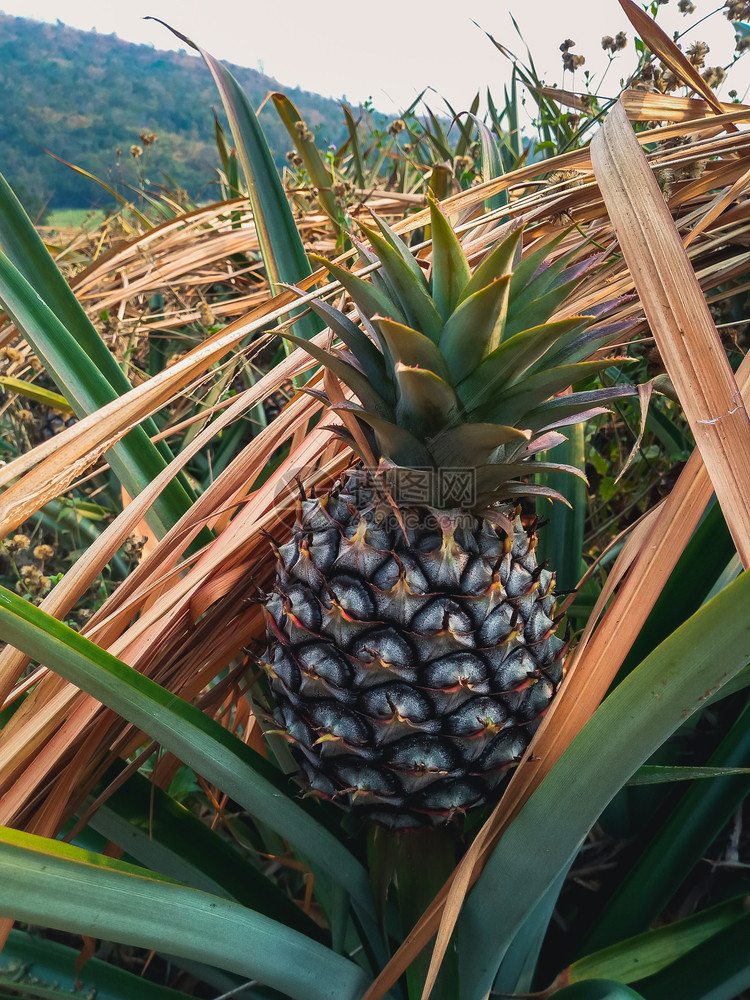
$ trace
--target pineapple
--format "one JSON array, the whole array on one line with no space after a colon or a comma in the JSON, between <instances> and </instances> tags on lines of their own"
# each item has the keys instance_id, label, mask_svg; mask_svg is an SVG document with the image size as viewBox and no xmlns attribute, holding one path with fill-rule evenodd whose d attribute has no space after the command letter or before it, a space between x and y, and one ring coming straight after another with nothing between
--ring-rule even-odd
<instances>
[{"instance_id":1,"label":"pineapple","mask_svg":"<svg viewBox=\"0 0 750 1000\"><path fill-rule=\"evenodd\" d=\"M625 388L553 395L611 364L613 359L584 360L623 331L622 323L593 326L596 316L549 319L574 287L583 269L543 264L543 250L521 259L521 227L513 227L472 273L463 249L437 204L431 203L433 250L430 281L405 244L379 219L379 232L365 230L374 254L362 245L361 254L381 267L370 282L334 264L325 263L356 303L361 326L321 301L315 307L348 350L324 350L291 337L349 387L360 402L332 404L344 424L338 430L362 459L325 497L301 497L291 540L279 547L276 585L265 605L269 646L262 660L275 700L275 720L288 741L307 788L395 830L440 823L496 797L509 771L520 759L561 681L565 646L555 614L554 573L536 562L536 518L521 519L519 500L537 495L562 498L546 487L525 482L526 476L553 469L581 475L576 469L534 459L564 439L559 429L605 411L602 402L633 391Z\"/></svg>"}]
</instances>

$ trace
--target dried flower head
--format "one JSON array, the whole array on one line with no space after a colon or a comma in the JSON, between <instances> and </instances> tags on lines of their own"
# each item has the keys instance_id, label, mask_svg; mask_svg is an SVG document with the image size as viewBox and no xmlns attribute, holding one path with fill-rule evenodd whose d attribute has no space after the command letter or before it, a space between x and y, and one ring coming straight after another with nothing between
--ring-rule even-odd
<instances>
[{"instance_id":1,"label":"dried flower head","mask_svg":"<svg viewBox=\"0 0 750 1000\"><path fill-rule=\"evenodd\" d=\"M126 557L130 562L138 562L142 556L143 550L148 540L147 536L133 533L129 536L124 543L123 550Z\"/></svg>"},{"instance_id":2,"label":"dried flower head","mask_svg":"<svg viewBox=\"0 0 750 1000\"><path fill-rule=\"evenodd\" d=\"M726 73L723 67L719 66L709 67L703 72L702 77L711 88L716 88L722 84L726 76Z\"/></svg>"},{"instance_id":3,"label":"dried flower head","mask_svg":"<svg viewBox=\"0 0 750 1000\"><path fill-rule=\"evenodd\" d=\"M142 131L139 133L139 137L144 146L148 148L157 140L157 136L155 133L147 131Z\"/></svg>"},{"instance_id":4,"label":"dried flower head","mask_svg":"<svg viewBox=\"0 0 750 1000\"><path fill-rule=\"evenodd\" d=\"M559 48L561 52L566 52L570 49L574 47L576 43L572 39L568 38L561 43Z\"/></svg>"},{"instance_id":5,"label":"dried flower head","mask_svg":"<svg viewBox=\"0 0 750 1000\"><path fill-rule=\"evenodd\" d=\"M314 135L305 122L301 120L295 122L295 130L300 138L301 141L308 142L314 141Z\"/></svg>"},{"instance_id":6,"label":"dried flower head","mask_svg":"<svg viewBox=\"0 0 750 1000\"><path fill-rule=\"evenodd\" d=\"M404 131L406 127L405 122L401 119L396 119L389 125L388 130L389 134L396 135Z\"/></svg>"},{"instance_id":7,"label":"dried flower head","mask_svg":"<svg viewBox=\"0 0 750 1000\"><path fill-rule=\"evenodd\" d=\"M34 548L33 553L35 559L42 561L52 558L54 556L55 552L54 548L47 544L40 544Z\"/></svg>"},{"instance_id":8,"label":"dried flower head","mask_svg":"<svg viewBox=\"0 0 750 1000\"><path fill-rule=\"evenodd\" d=\"M604 36L601 41L602 49L605 51L609 51L613 54L625 48L627 44L627 37L624 31L620 31L614 38L608 35Z\"/></svg>"},{"instance_id":9,"label":"dried flower head","mask_svg":"<svg viewBox=\"0 0 750 1000\"><path fill-rule=\"evenodd\" d=\"M28 425L34 423L34 415L28 408L22 408L16 411L16 417L20 423Z\"/></svg>"},{"instance_id":10,"label":"dried flower head","mask_svg":"<svg viewBox=\"0 0 750 1000\"><path fill-rule=\"evenodd\" d=\"M10 363L20 364L24 359L24 354L19 350L11 346L7 346L0 348L0 360L4 360Z\"/></svg>"},{"instance_id":11,"label":"dried flower head","mask_svg":"<svg viewBox=\"0 0 750 1000\"><path fill-rule=\"evenodd\" d=\"M213 327L216 322L216 317L208 303L202 300L199 305L199 315L201 324L205 327Z\"/></svg>"},{"instance_id":12,"label":"dried flower head","mask_svg":"<svg viewBox=\"0 0 750 1000\"><path fill-rule=\"evenodd\" d=\"M585 56L575 54L565 51L562 58L564 70L574 72L581 66L585 64Z\"/></svg>"},{"instance_id":13,"label":"dried flower head","mask_svg":"<svg viewBox=\"0 0 750 1000\"><path fill-rule=\"evenodd\" d=\"M30 540L28 536L19 533L19 534L14 535L12 539L6 539L3 543L8 554L13 555L17 552L24 551L30 547Z\"/></svg>"},{"instance_id":14,"label":"dried flower head","mask_svg":"<svg viewBox=\"0 0 750 1000\"><path fill-rule=\"evenodd\" d=\"M746 37L742 37L738 35L736 38L735 49L737 53L741 53L749 49L750 49L750 36Z\"/></svg>"},{"instance_id":15,"label":"dried flower head","mask_svg":"<svg viewBox=\"0 0 750 1000\"><path fill-rule=\"evenodd\" d=\"M694 4L689 0L679 0L678 5L678 10L684 15L689 15L694 13L696 8Z\"/></svg>"},{"instance_id":16,"label":"dried flower head","mask_svg":"<svg viewBox=\"0 0 750 1000\"><path fill-rule=\"evenodd\" d=\"M473 167L474 163L473 159L468 156L457 156L454 160L454 171L456 175L461 175L467 172Z\"/></svg>"},{"instance_id":17,"label":"dried flower head","mask_svg":"<svg viewBox=\"0 0 750 1000\"><path fill-rule=\"evenodd\" d=\"M691 64L699 69L705 65L705 57L710 50L708 45L704 42L700 41L696 41L688 48L686 53Z\"/></svg>"},{"instance_id":18,"label":"dried flower head","mask_svg":"<svg viewBox=\"0 0 750 1000\"><path fill-rule=\"evenodd\" d=\"M143 149L140 145L133 144L130 148L131 156L135 159L139 158L143 153Z\"/></svg>"},{"instance_id":19,"label":"dried flower head","mask_svg":"<svg viewBox=\"0 0 750 1000\"><path fill-rule=\"evenodd\" d=\"M43 366L41 360L34 354L30 354L27 360L29 364L33 371L38 372L42 370Z\"/></svg>"},{"instance_id":20,"label":"dried flower head","mask_svg":"<svg viewBox=\"0 0 750 1000\"><path fill-rule=\"evenodd\" d=\"M728 20L733 21L741 21L750 20L750 4L749 0L726 0L724 13Z\"/></svg>"}]
</instances>

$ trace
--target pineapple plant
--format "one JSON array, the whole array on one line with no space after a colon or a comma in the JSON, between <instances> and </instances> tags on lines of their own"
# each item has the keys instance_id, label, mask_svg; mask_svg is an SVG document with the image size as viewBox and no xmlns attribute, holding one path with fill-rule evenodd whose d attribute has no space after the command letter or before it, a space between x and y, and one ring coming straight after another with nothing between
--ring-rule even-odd
<instances>
[{"instance_id":1,"label":"pineapple plant","mask_svg":"<svg viewBox=\"0 0 750 1000\"><path fill-rule=\"evenodd\" d=\"M265 605L268 647L261 661L275 699L275 717L309 789L394 830L441 823L497 796L510 769L519 761L561 682L566 641L555 611L554 572L536 560L538 518L524 514L522 502L540 495L562 501L560 494L527 478L555 469L582 476L578 469L538 458L565 439L561 429L605 411L602 404L632 387L557 393L612 364L613 358L586 359L623 331L623 323L600 323L601 314L550 319L586 270L598 261L543 263L549 246L521 258L522 227L515 224L474 269L435 200L430 206L433 249L429 279L405 243L378 219L379 231L365 229L372 250L358 246L366 261L380 265L371 282L337 265L323 262L356 304L360 324L320 300L314 307L348 350L320 348L290 336L352 391L358 402L324 399L342 421L336 429L360 459L325 497L302 494L291 539L277 547L278 569L274 588Z\"/></svg>"}]
</instances>

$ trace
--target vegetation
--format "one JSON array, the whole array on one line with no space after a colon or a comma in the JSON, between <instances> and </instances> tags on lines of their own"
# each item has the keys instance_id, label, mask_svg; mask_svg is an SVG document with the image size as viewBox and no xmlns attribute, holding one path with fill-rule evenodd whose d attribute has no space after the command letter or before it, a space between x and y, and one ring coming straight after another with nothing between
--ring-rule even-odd
<instances>
[{"instance_id":1,"label":"vegetation","mask_svg":"<svg viewBox=\"0 0 750 1000\"><path fill-rule=\"evenodd\" d=\"M64 997L80 986L100 997L377 998L471 1000L506 994L637 1000L733 1000L750 992L747 948L750 634L750 432L747 348L750 135L745 105L719 102L697 54L683 53L639 4L620 0L639 38L638 62L619 100L541 87L532 64L516 61L508 93L447 131L439 120L409 111L385 128L364 109L346 115L346 137L334 152L318 142L304 111L278 92L271 103L293 149L280 175L247 95L230 72L206 53L228 124L216 129L219 199L200 207L178 187L146 185L90 231L38 231L0 179L1 443L0 754L0 993L29 998ZM410 767L397 760L404 801L377 802L366 774L347 784L335 766L351 756L374 760L374 747L342 726L367 699L368 671L392 665L357 611L368 610L350 565L352 557L386 562L393 581L365 573L368 599L425 661L369 705L372 722L415 726L414 699L470 702L468 676L448 689L430 681L430 640L500 660L508 643L536 660L511 692L490 672L471 736L495 753L507 708L528 718L497 786L460 798L432 747L469 761L463 781L478 789L466 733L446 733L452 711L431 718ZM383 547L348 490L357 474L373 489L378 462L436 469L462 455L482 473L481 532L434 531L421 520L409 546L393 532ZM534 155L517 127L520 100L536 101ZM477 600L494 603L478 629L450 629ZM468 594L462 559L493 576L485 594ZM505 387L484 409L473 401L497 376ZM394 519L413 513L385 482ZM731 2L716 16L747 17L747 4ZM511 632L494 631L496 608Z\"/></svg>"},{"instance_id":2,"label":"vegetation","mask_svg":"<svg viewBox=\"0 0 750 1000\"><path fill-rule=\"evenodd\" d=\"M195 56L126 42L111 35L101 35L0 13L0 89L3 95L3 129L0 138L0 157L4 175L33 217L44 208L89 208L92 204L107 207L113 202L102 190L49 155L74 164L127 193L127 186L139 188L143 177L155 184L177 185L205 201L216 197L213 106L216 102L211 79ZM340 140L345 134L339 102L292 88L288 92L324 145ZM280 88L278 82L254 69L230 67L256 107L270 91ZM279 167L289 146L283 125L269 107L259 116ZM155 135L154 144L146 144L142 136Z\"/></svg>"}]
</instances>

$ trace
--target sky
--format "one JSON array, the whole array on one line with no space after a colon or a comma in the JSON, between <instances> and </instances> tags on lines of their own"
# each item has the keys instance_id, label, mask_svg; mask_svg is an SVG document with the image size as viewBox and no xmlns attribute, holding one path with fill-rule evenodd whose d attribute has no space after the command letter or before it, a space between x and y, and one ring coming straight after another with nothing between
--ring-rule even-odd
<instances>
[{"instance_id":1,"label":"sky","mask_svg":"<svg viewBox=\"0 0 750 1000\"><path fill-rule=\"evenodd\" d=\"M582 71L563 76L559 44L568 37L577 42L573 51L586 56L585 68L600 76L608 62L600 47L601 37L625 30L630 44L609 69L603 93L616 95L619 81L634 65L633 32L617 0L458 0L432 0L418 3L413 0L317 4L308 0L224 0L215 7L191 0L0 0L2 12L109 34L159 48L185 48L163 25L143 19L150 15L164 20L220 59L265 71L283 86L296 86L355 104L370 97L377 108L387 113L407 106L427 86L430 105L441 111L441 96L458 111L467 109L475 93L490 88L499 104L510 65L485 36L486 31L521 58L528 43L538 71L547 83L583 90ZM698 39L711 45L707 66L729 63L734 43L733 27L719 14L686 36L685 46ZM677 0L673 0L659 10L659 22L669 34L721 6L721 1L694 0L697 13L686 19L677 11ZM724 89L736 88L741 97L750 82L750 59L744 59ZM518 23L523 39L516 32L510 14Z\"/></svg>"}]
</instances>

